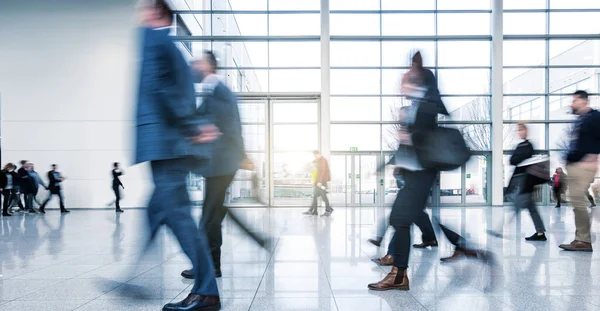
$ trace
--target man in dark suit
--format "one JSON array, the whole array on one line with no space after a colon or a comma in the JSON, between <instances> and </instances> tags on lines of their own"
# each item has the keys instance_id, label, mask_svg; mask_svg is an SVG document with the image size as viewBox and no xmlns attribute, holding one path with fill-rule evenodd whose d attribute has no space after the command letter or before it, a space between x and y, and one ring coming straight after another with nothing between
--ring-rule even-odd
<instances>
[{"instance_id":1,"label":"man in dark suit","mask_svg":"<svg viewBox=\"0 0 600 311\"><path fill-rule=\"evenodd\" d=\"M61 213L69 213L70 211L65 208L64 200L64 196L62 190L62 182L66 179L62 175L58 170L58 166L55 164L52 165L52 170L47 173L47 176L49 180L48 189L50 193L48 197L42 204L39 209L41 213L45 213L45 207L55 194L58 196L60 201L60 209Z\"/></svg>"},{"instance_id":2,"label":"man in dark suit","mask_svg":"<svg viewBox=\"0 0 600 311\"><path fill-rule=\"evenodd\" d=\"M121 197L120 188L124 188L124 186L120 179L120 177L125 173L120 169L118 161L113 164L112 176L113 178L112 184L112 188L115 195L115 199L114 203L116 208L116 212L119 213L125 212L120 208L120 203Z\"/></svg>"},{"instance_id":3,"label":"man in dark suit","mask_svg":"<svg viewBox=\"0 0 600 311\"><path fill-rule=\"evenodd\" d=\"M20 186L20 192L24 195L25 201L25 208L28 213L33 213L33 214L37 213L33 207L33 201L35 189L34 189L37 185L33 177L30 173L31 167L31 163L26 163L19 169L18 174L21 179Z\"/></svg>"},{"instance_id":4,"label":"man in dark suit","mask_svg":"<svg viewBox=\"0 0 600 311\"><path fill-rule=\"evenodd\" d=\"M202 173L206 180L205 196L203 204L203 210L201 222L204 224L209 243L216 275L221 276L220 264L222 240L221 224L228 211L224 204L226 192L242 162L245 158L244 143L243 143L241 122L236 98L229 88L219 80L216 74L218 64L215 55L209 51L205 51L201 60L193 63L194 69L198 76L202 76L203 90L202 109L212 117L215 124L222 134L215 142L211 159L209 165L205 167ZM187 278L194 278L193 270L184 270L181 275Z\"/></svg>"},{"instance_id":5,"label":"man in dark suit","mask_svg":"<svg viewBox=\"0 0 600 311\"><path fill-rule=\"evenodd\" d=\"M143 26L143 55L137 105L137 121L136 163L150 162L155 188L147 209L150 231L149 246L162 225L167 225L179 241L182 249L192 262L195 273L195 283L189 295L182 301L165 305L163 309L168 311L179 310L220 310L220 299L208 243L201 224L197 227L191 215L191 206L186 185L186 179L191 169L210 156L209 143L218 137L218 131L215 126L199 120L197 112L192 74L187 63L169 36L169 28L173 21L173 13L164 1L159 0L141 7L141 15Z\"/></svg>"}]
</instances>

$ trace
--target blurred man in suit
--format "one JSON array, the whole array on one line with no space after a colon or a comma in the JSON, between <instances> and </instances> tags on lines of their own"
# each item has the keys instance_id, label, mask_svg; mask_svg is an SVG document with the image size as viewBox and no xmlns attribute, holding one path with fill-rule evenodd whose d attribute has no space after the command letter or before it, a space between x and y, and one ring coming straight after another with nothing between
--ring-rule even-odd
<instances>
[{"instance_id":1,"label":"blurred man in suit","mask_svg":"<svg viewBox=\"0 0 600 311\"><path fill-rule=\"evenodd\" d=\"M208 143L216 139L219 135L216 127L208 122L203 123L197 112L192 74L187 63L169 36L169 28L173 21L173 13L165 1L157 0L142 6L141 13L143 42L142 49L143 55L137 105L137 120L136 163L150 162L155 188L147 209L150 231L149 246L162 225L166 225L170 228L193 265L196 280L190 294L182 301L165 305L163 311L220 310L220 299L208 243L201 224L199 230L191 215L191 206L186 186L186 178L193 167L199 165L210 156Z\"/></svg>"},{"instance_id":2,"label":"blurred man in suit","mask_svg":"<svg viewBox=\"0 0 600 311\"><path fill-rule=\"evenodd\" d=\"M62 190L62 182L66 179L58 170L58 165L54 164L50 167L53 169L46 174L49 180L48 189L50 193L48 197L42 204L39 209L41 213L45 213L45 208L54 195L58 195L60 204L60 209L61 213L69 213L70 211L65 208L63 191Z\"/></svg>"},{"instance_id":3,"label":"blurred man in suit","mask_svg":"<svg viewBox=\"0 0 600 311\"><path fill-rule=\"evenodd\" d=\"M202 173L206 180L205 196L203 204L202 222L206 230L212 256L216 277L221 277L221 247L223 242L221 226L223 220L229 211L224 205L226 192L242 162L246 157L243 143L241 122L236 98L232 92L225 84L221 82L216 74L218 63L215 55L210 51L205 51L201 60L193 62L194 71L203 84L202 109L213 118L215 124L222 134L215 142L210 163L204 169ZM186 278L194 278L193 270L184 270L181 275Z\"/></svg>"}]
</instances>

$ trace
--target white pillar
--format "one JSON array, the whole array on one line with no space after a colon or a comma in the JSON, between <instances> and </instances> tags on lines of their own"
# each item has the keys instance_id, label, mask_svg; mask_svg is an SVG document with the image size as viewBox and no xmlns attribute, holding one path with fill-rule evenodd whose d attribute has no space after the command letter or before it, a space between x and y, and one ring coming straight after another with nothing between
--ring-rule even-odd
<instances>
[{"instance_id":1,"label":"white pillar","mask_svg":"<svg viewBox=\"0 0 600 311\"><path fill-rule=\"evenodd\" d=\"M321 0L321 11L320 15L321 19L321 83L320 120L320 130L321 150L322 154L329 158L330 154L330 90L330 23L329 0Z\"/></svg>"},{"instance_id":2,"label":"white pillar","mask_svg":"<svg viewBox=\"0 0 600 311\"><path fill-rule=\"evenodd\" d=\"M492 40L491 45L492 51L491 74L491 119L492 123L491 127L492 139L491 143L492 149L492 206L503 206L503 189L504 185L503 178L503 84L503 0L493 0L492 14L491 18L492 24Z\"/></svg>"}]
</instances>

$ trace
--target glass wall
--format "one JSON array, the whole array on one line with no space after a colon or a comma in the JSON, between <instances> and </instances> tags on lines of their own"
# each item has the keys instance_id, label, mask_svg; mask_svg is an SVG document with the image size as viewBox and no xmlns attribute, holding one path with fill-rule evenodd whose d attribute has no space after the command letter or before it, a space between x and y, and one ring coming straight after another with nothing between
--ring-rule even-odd
<instances>
[{"instance_id":1,"label":"glass wall","mask_svg":"<svg viewBox=\"0 0 600 311\"><path fill-rule=\"evenodd\" d=\"M267 95L296 94L297 102L247 101L240 105L248 154L257 162L264 193L272 199L271 204L287 205L290 194L294 202L306 204L310 190L311 150L322 148L320 140L322 122L330 122L331 167L347 168L348 152L360 155L377 154L380 162L397 146L397 108L410 103L398 96L400 77L408 70L412 53L421 51L425 65L437 76L439 87L450 116L440 118L440 122L461 129L468 144L478 154L468 164L454 172L443 172L440 177L438 191L442 203L489 204L487 184L491 178L502 178L507 183L511 173L508 158L518 141L514 126L519 121L530 121L530 139L540 154L549 154L553 168L565 165L561 159L568 142L567 134L574 117L569 113L570 93L580 88L592 93L592 106L599 106L600 71L599 6L595 1L537 0L527 1L504 0L503 103L503 142L505 169L503 177L489 176L491 160L491 0L432 0L410 1L382 0L329 0L330 68L321 68L321 27L320 0L169 0L177 12L175 36L187 58L198 57L203 49L213 49L219 57L221 78L241 97L258 93ZM237 176L228 198L230 202L247 203L250 174L242 172ZM321 95L321 69L330 72L330 98L324 107L316 101L302 100L302 94ZM361 175L377 176L375 191L386 197L374 201L388 202L387 194L394 184L389 175L364 171ZM340 189L339 201L348 202L348 173L333 172L335 189ZM545 188L536 195L542 202L550 202L550 192ZM320 120L321 109L329 109L330 120ZM201 193L201 181L193 178L190 182Z\"/></svg>"}]
</instances>

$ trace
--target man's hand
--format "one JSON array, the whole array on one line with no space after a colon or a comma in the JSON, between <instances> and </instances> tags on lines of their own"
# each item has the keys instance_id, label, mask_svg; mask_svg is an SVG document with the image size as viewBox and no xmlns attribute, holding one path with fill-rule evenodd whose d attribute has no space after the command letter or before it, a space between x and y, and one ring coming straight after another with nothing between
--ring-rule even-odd
<instances>
[{"instance_id":1,"label":"man's hand","mask_svg":"<svg viewBox=\"0 0 600 311\"><path fill-rule=\"evenodd\" d=\"M198 144L211 142L217 139L221 134L218 128L212 124L208 124L210 125L204 125L199 127L199 134L195 136L190 138L192 142Z\"/></svg>"}]
</instances>

